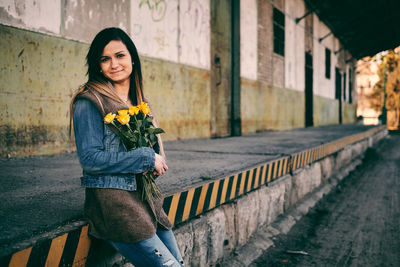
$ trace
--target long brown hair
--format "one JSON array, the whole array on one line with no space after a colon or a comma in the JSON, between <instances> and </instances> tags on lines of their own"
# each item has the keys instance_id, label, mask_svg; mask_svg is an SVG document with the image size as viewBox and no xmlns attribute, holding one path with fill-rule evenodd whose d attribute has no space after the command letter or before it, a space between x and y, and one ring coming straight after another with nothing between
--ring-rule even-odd
<instances>
[{"instance_id":1,"label":"long brown hair","mask_svg":"<svg viewBox=\"0 0 400 267\"><path fill-rule=\"evenodd\" d=\"M104 29L97 34L91 44L86 59L88 81L83 85L79 87L77 91L73 94L70 105L70 120L69 135L72 136L72 122L74 103L77 97L89 90L91 90L104 95L122 104L125 104L120 98L112 87L112 82L107 79L100 71L100 58L106 45L111 41L122 41L127 48L131 56L133 64L132 69L132 73L130 77L130 87L128 95L133 104L139 104L143 101L148 102L145 98L143 92L143 86L141 64L137 50L137 49L130 37L125 32L119 28L112 27ZM161 136L157 135L160 147L160 154L165 157ZM158 126L158 121L150 105L151 112L154 118L154 123L157 128Z\"/></svg>"},{"instance_id":2,"label":"long brown hair","mask_svg":"<svg viewBox=\"0 0 400 267\"><path fill-rule=\"evenodd\" d=\"M70 137L72 133L72 118L75 98L88 90L94 90L118 102L122 101L112 88L112 83L101 73L100 62L100 58L106 45L112 41L122 41L127 48L131 56L133 64L132 69L132 73L130 77L130 87L128 96L133 103L139 104L144 100L142 76L141 65L138 53L136 47L131 39L124 31L119 28L112 27L104 29L97 34L91 44L86 59L88 81L83 85L79 87L77 91L73 94L70 105Z\"/></svg>"}]
</instances>

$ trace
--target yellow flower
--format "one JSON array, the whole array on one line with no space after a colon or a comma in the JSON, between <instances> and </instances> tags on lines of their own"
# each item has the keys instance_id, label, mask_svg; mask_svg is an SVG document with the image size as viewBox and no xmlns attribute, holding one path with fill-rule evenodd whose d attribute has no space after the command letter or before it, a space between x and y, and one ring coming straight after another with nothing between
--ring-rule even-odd
<instances>
[{"instance_id":1,"label":"yellow flower","mask_svg":"<svg viewBox=\"0 0 400 267\"><path fill-rule=\"evenodd\" d=\"M104 122L107 124L112 123L116 115L117 114L108 113L104 118Z\"/></svg>"},{"instance_id":2,"label":"yellow flower","mask_svg":"<svg viewBox=\"0 0 400 267\"><path fill-rule=\"evenodd\" d=\"M145 114L148 114L150 110L150 109L147 103L143 102L138 106L141 111Z\"/></svg>"},{"instance_id":3,"label":"yellow flower","mask_svg":"<svg viewBox=\"0 0 400 267\"><path fill-rule=\"evenodd\" d=\"M128 115L128 110L119 110L118 113L119 116L123 116Z\"/></svg>"},{"instance_id":4,"label":"yellow flower","mask_svg":"<svg viewBox=\"0 0 400 267\"><path fill-rule=\"evenodd\" d=\"M130 106L129 109L129 115L134 116L132 115L137 115L139 112L139 107L137 106Z\"/></svg>"},{"instance_id":5,"label":"yellow flower","mask_svg":"<svg viewBox=\"0 0 400 267\"><path fill-rule=\"evenodd\" d=\"M119 115L117 116L117 120L123 125L124 125L128 124L130 120L130 116L127 114L123 115Z\"/></svg>"}]
</instances>

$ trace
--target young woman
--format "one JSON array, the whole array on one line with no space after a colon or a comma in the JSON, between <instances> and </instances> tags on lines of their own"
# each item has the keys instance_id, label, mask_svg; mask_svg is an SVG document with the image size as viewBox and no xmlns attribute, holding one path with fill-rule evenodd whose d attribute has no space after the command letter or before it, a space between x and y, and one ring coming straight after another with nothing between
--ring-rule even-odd
<instances>
[{"instance_id":1,"label":"young woman","mask_svg":"<svg viewBox=\"0 0 400 267\"><path fill-rule=\"evenodd\" d=\"M126 109L130 106L139 104L144 101L142 81L141 65L135 45L127 34L119 28L108 28L99 32L93 40L86 58L88 69L88 82L77 91L72 100L71 107L77 152L83 170L82 185L86 187L85 207L84 211L90 226L90 234L97 238L106 240L124 256L136 266L183 266L183 261L171 230L172 226L162 207L163 199L159 198L143 201L138 187L136 178L140 173L153 172L157 175L163 175L168 169L164 157L162 142L159 136L154 149L145 147L134 150L128 151L112 128L103 122L104 116L110 112L115 113L119 110Z\"/></svg>"}]
</instances>

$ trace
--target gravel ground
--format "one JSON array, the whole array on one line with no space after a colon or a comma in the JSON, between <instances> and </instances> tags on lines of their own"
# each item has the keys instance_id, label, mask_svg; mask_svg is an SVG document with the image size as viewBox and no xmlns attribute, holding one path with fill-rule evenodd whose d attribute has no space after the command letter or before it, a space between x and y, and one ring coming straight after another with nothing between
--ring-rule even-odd
<instances>
[{"instance_id":1,"label":"gravel ground","mask_svg":"<svg viewBox=\"0 0 400 267\"><path fill-rule=\"evenodd\" d=\"M317 204L308 215L303 217L291 230L287 235L280 235L274 240L274 244L259 258L251 266L389 266L400 266L400 135L392 135L384 140L374 149L369 149L362 164L339 184L337 188Z\"/></svg>"}]
</instances>

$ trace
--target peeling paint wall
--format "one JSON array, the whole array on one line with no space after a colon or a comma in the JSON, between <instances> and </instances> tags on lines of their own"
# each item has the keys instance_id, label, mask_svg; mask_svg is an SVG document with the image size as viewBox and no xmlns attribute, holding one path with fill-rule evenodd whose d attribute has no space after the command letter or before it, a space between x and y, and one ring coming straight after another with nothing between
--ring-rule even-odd
<instances>
[{"instance_id":1,"label":"peeling paint wall","mask_svg":"<svg viewBox=\"0 0 400 267\"><path fill-rule=\"evenodd\" d=\"M305 19L296 24L295 18L302 17L305 13L305 6L302 0L291 1L286 1L285 32L285 43L286 41L285 50L285 87L288 88L304 92L305 88L305 55L304 57L305 49Z\"/></svg>"},{"instance_id":2,"label":"peeling paint wall","mask_svg":"<svg viewBox=\"0 0 400 267\"><path fill-rule=\"evenodd\" d=\"M249 0L247 1L241 1L240 4L241 13L240 16L240 50L241 54L240 55L241 77L253 80L257 80L257 63L258 65L257 50L258 45L257 38L258 40L257 31L257 0Z\"/></svg>"},{"instance_id":3,"label":"peeling paint wall","mask_svg":"<svg viewBox=\"0 0 400 267\"><path fill-rule=\"evenodd\" d=\"M195 67L202 68L209 70L210 68L210 5L209 0L204 0L200 1L196 0L187 0L183 1L180 1L179 14L180 27L179 30L179 38L178 49L179 63L190 65Z\"/></svg>"},{"instance_id":4,"label":"peeling paint wall","mask_svg":"<svg viewBox=\"0 0 400 267\"><path fill-rule=\"evenodd\" d=\"M161 0L157 1L129 0L113 1L99 0L2 0L0 4L0 52L2 56L0 71L1 78L0 99L1 114L0 127L1 157L54 153L73 149L73 143L68 138L68 105L72 92L86 80L85 58L89 44L99 30L112 26L120 27L131 35L142 59L145 93L155 107L162 127L166 130L165 139L193 138L230 135L231 49L229 2L223 12L221 21L211 18L212 8L216 2L208 0ZM336 66L341 68L342 73L349 73L350 64L346 64L346 52L334 54L341 46L337 38L331 35L319 44L318 39L328 33L329 29L313 14L296 24L294 20L307 12L303 0L282 0L268 1L250 0L241 2L241 37L240 41L241 57L241 109L242 133L249 133L272 129L288 129L304 126L305 50L310 49L313 55L314 81L314 111L315 125L321 125L338 123L338 102L335 98L335 82L334 71ZM273 53L273 8L279 8L285 15L285 57ZM331 79L325 79L325 46L332 50ZM343 122L349 122L353 119L354 105L343 104ZM214 64L214 56L217 51L220 55L222 69ZM348 80L346 80L346 94L348 100ZM353 92L356 87L353 70ZM221 40L217 47L212 41Z\"/></svg>"},{"instance_id":5,"label":"peeling paint wall","mask_svg":"<svg viewBox=\"0 0 400 267\"><path fill-rule=\"evenodd\" d=\"M146 57L141 57L142 61L144 88L144 93L149 99L154 107L157 116L161 127L167 132L163 135L163 139L168 140L173 140L187 138L203 138L210 137L210 108L211 102L209 77L210 75L209 71L198 68Z\"/></svg>"},{"instance_id":6,"label":"peeling paint wall","mask_svg":"<svg viewBox=\"0 0 400 267\"><path fill-rule=\"evenodd\" d=\"M338 100L336 100L319 96L314 95L313 101L314 107L314 126L328 125L333 124L338 124L339 122L339 104Z\"/></svg>"},{"instance_id":7,"label":"peeling paint wall","mask_svg":"<svg viewBox=\"0 0 400 267\"><path fill-rule=\"evenodd\" d=\"M0 3L0 24L10 25L23 28L37 30L43 32L47 32L56 34L60 34L61 22L61 0L18 0L20 1L12 0L2 0Z\"/></svg>"},{"instance_id":8,"label":"peeling paint wall","mask_svg":"<svg viewBox=\"0 0 400 267\"><path fill-rule=\"evenodd\" d=\"M330 33L329 28L321 22L315 14L313 14L314 27L313 32L314 37L313 44L313 61L314 73L313 77L314 81L314 95L321 96L326 98L335 99L335 67L337 63L337 59L334 53L337 48L335 44L335 38L331 35L327 37L320 43L318 39L323 37ZM331 74L330 79L326 78L325 73L325 49L327 48L331 50Z\"/></svg>"},{"instance_id":9,"label":"peeling paint wall","mask_svg":"<svg viewBox=\"0 0 400 267\"><path fill-rule=\"evenodd\" d=\"M294 90L272 86L264 82L250 80L242 78L241 81L241 98L243 105L241 105L242 129L242 133L252 133L260 131L273 130L284 130L302 127L304 126L304 115L305 111L304 100L304 93Z\"/></svg>"},{"instance_id":10,"label":"peeling paint wall","mask_svg":"<svg viewBox=\"0 0 400 267\"><path fill-rule=\"evenodd\" d=\"M0 25L0 52L1 56L0 67L1 86L0 91L1 96L0 101L0 135L1 157L7 156L40 154L69 150L73 147L68 142L69 104L72 93L85 79L84 58L89 47L85 44Z\"/></svg>"},{"instance_id":11,"label":"peeling paint wall","mask_svg":"<svg viewBox=\"0 0 400 267\"><path fill-rule=\"evenodd\" d=\"M206 69L210 69L210 10L209 1L202 0L202 1L189 0L185 1L171 0L153 1L133 0L131 3L131 33L134 40L137 45L139 53L150 57L159 58L178 63L186 64L192 66Z\"/></svg>"},{"instance_id":12,"label":"peeling paint wall","mask_svg":"<svg viewBox=\"0 0 400 267\"><path fill-rule=\"evenodd\" d=\"M73 141L69 140L68 128L69 124L69 105L72 94L78 86L86 81L84 61L88 48L87 44L58 38L0 25L0 46L7 49L1 49L0 75L2 82L0 89L0 144L2 148L0 152L0 157L55 153L73 150ZM144 81L144 92L154 106L160 121L160 125L168 133L164 135L165 139L210 137L210 101L209 72L205 70L152 58L141 57Z\"/></svg>"},{"instance_id":13,"label":"peeling paint wall","mask_svg":"<svg viewBox=\"0 0 400 267\"><path fill-rule=\"evenodd\" d=\"M110 1L86 0L66 0L63 9L64 15L63 26L63 35L68 38L85 42L91 42L97 33L102 29L108 27L119 27L128 32L129 32L130 4L130 0Z\"/></svg>"},{"instance_id":14,"label":"peeling paint wall","mask_svg":"<svg viewBox=\"0 0 400 267\"><path fill-rule=\"evenodd\" d=\"M153 0L148 2L139 0L136 0L131 2L131 27L132 37L137 46L139 53L140 53L146 56L168 60L174 62L178 62L178 29L179 25L178 16L178 0L162 1L159 5L155 5Z\"/></svg>"}]
</instances>

